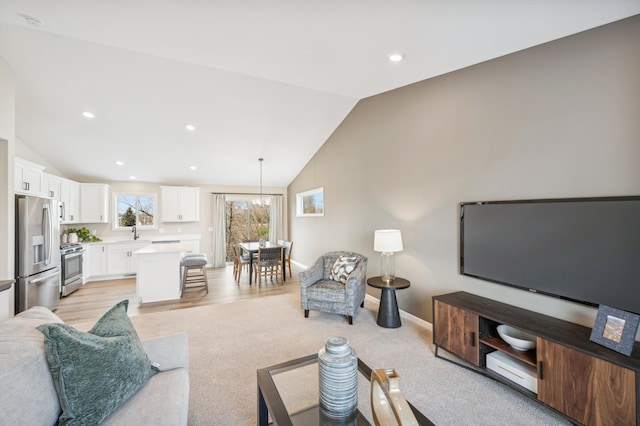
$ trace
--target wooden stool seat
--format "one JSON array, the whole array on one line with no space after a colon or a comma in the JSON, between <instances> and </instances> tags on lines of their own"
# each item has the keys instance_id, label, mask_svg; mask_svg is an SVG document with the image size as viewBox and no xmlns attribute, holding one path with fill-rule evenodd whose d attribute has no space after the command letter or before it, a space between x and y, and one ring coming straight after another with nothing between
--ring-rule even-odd
<instances>
[{"instance_id":1,"label":"wooden stool seat","mask_svg":"<svg viewBox=\"0 0 640 426\"><path fill-rule=\"evenodd\" d=\"M204 288L206 293L208 294L208 283L206 267L207 261L206 255L190 254L182 258L180 265L183 271L182 276L181 297L186 289L197 288Z\"/></svg>"}]
</instances>

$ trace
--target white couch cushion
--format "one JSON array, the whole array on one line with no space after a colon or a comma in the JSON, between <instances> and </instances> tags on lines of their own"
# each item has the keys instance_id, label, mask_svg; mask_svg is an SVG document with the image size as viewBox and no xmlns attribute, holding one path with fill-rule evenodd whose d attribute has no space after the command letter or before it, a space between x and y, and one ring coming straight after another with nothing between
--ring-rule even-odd
<instances>
[{"instance_id":1,"label":"white couch cushion","mask_svg":"<svg viewBox=\"0 0 640 426\"><path fill-rule=\"evenodd\" d=\"M169 425L187 425L189 397L189 377L186 369L179 368L163 372L152 377L145 386L120 407L118 411L104 421L101 426L124 425L152 425L156 426Z\"/></svg>"},{"instance_id":2,"label":"white couch cushion","mask_svg":"<svg viewBox=\"0 0 640 426\"><path fill-rule=\"evenodd\" d=\"M35 328L39 325L49 323L61 323L60 318L44 307L34 307L13 318L0 322L0 382L7 386L0 399L0 418L4 424L35 425L52 425L56 423L61 411L54 385L45 356L43 335Z\"/></svg>"}]
</instances>

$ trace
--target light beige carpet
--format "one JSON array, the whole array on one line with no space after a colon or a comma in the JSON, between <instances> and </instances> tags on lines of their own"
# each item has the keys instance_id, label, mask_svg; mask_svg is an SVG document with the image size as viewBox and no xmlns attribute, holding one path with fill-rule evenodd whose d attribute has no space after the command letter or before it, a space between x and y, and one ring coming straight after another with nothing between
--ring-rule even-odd
<instances>
[{"instance_id":1,"label":"light beige carpet","mask_svg":"<svg viewBox=\"0 0 640 426\"><path fill-rule=\"evenodd\" d=\"M553 425L569 423L550 410L511 389L488 378L434 357L431 331L404 319L401 329L385 329L376 325L377 305L368 301L350 326L343 316L311 312L308 319L304 318L297 294L267 297L232 303L135 316L132 320L142 339L183 331L188 333L190 341L190 372L191 390L189 420L190 425L255 425L257 420L257 397L256 370L265 367L317 352L329 336L337 335L346 337L361 359L373 368L397 368L404 396L437 425ZM89 329L92 324L78 324L80 330ZM368 395L368 389L360 389L362 395Z\"/></svg>"}]
</instances>

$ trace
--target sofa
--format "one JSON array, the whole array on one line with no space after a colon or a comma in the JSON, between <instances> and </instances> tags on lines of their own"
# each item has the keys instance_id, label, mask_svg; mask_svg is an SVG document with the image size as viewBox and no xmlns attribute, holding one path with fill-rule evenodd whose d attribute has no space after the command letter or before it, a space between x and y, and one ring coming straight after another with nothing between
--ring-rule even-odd
<instances>
[{"instance_id":1,"label":"sofa","mask_svg":"<svg viewBox=\"0 0 640 426\"><path fill-rule=\"evenodd\" d=\"M36 328L45 324L58 323L63 324L62 320L47 308L37 306L23 312L12 318L0 322L0 380L3 390L0 400L0 419L1 424L30 425L55 425L62 411L55 385L47 360L43 333ZM188 416L189 394L189 378L188 369L189 359L187 334L182 333L141 341L143 349L158 370L147 382L101 423L105 425L140 424L167 425L186 425Z\"/></svg>"},{"instance_id":2,"label":"sofa","mask_svg":"<svg viewBox=\"0 0 640 426\"><path fill-rule=\"evenodd\" d=\"M368 258L358 253L344 251L336 251L326 253L318 258L310 268L299 273L300 285L301 306L304 311L304 317L308 318L310 309L328 313L345 315L349 323L353 325L353 318L364 304L366 289L365 283Z\"/></svg>"}]
</instances>

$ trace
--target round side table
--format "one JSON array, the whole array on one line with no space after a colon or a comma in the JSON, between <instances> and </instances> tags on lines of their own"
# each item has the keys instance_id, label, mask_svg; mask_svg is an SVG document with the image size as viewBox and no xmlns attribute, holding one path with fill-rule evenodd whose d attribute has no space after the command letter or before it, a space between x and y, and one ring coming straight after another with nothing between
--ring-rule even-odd
<instances>
[{"instance_id":1,"label":"round side table","mask_svg":"<svg viewBox=\"0 0 640 426\"><path fill-rule=\"evenodd\" d=\"M377 324L382 327L387 328L399 328L401 323L395 291L399 289L404 289L410 287L410 282L405 279L396 277L392 282L383 281L381 276L367 278L367 284L373 287L381 290L380 304L377 319Z\"/></svg>"}]
</instances>

